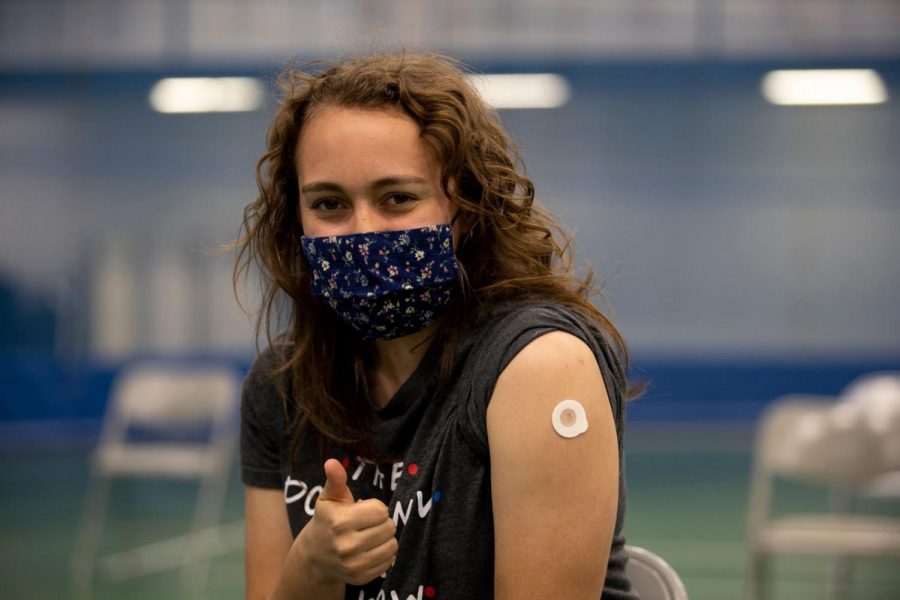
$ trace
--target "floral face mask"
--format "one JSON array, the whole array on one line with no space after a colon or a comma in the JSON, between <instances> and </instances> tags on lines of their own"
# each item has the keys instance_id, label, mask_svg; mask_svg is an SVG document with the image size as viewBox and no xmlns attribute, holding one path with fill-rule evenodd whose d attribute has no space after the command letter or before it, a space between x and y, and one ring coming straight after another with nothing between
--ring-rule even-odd
<instances>
[{"instance_id":1,"label":"floral face mask","mask_svg":"<svg viewBox=\"0 0 900 600\"><path fill-rule=\"evenodd\" d=\"M433 323L448 303L458 285L458 265L452 246L452 231L449 223L410 230L375 232L337 236L315 237L301 236L302 249L313 275L312 292L319 297L364 339L385 340L398 338L421 330Z\"/></svg>"}]
</instances>

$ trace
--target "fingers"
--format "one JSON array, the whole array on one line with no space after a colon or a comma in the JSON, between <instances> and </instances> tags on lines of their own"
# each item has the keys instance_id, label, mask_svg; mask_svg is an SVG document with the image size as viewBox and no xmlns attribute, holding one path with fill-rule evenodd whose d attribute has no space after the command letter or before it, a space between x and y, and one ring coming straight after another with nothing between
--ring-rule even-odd
<instances>
[{"instance_id":1,"label":"fingers","mask_svg":"<svg viewBox=\"0 0 900 600\"><path fill-rule=\"evenodd\" d=\"M324 464L324 470L326 478L325 484L317 502L322 500L346 503L353 503L354 499L352 493L347 485L347 474L342 464L337 459L328 459Z\"/></svg>"},{"instance_id":2,"label":"fingers","mask_svg":"<svg viewBox=\"0 0 900 600\"><path fill-rule=\"evenodd\" d=\"M357 531L352 542L357 552L368 552L379 547L388 541L395 538L396 532L396 528L392 520L387 520L373 526Z\"/></svg>"},{"instance_id":3,"label":"fingers","mask_svg":"<svg viewBox=\"0 0 900 600\"><path fill-rule=\"evenodd\" d=\"M379 525L385 523L389 523L393 529L394 524L389 514L387 506L379 500L375 499L369 499L355 504L352 511L345 513L347 516L352 517L352 523L347 523L355 529L361 530Z\"/></svg>"},{"instance_id":4,"label":"fingers","mask_svg":"<svg viewBox=\"0 0 900 600\"><path fill-rule=\"evenodd\" d=\"M355 556L348 566L347 577L347 582L356 585L363 585L386 572L393 566L398 548L398 543L395 537L391 537L372 549Z\"/></svg>"},{"instance_id":5,"label":"fingers","mask_svg":"<svg viewBox=\"0 0 900 600\"><path fill-rule=\"evenodd\" d=\"M357 585L365 584L386 572L391 567L399 546L394 522L388 516L387 507L378 500L372 499L352 505L330 502L323 503L322 508L331 520L330 536L332 540L331 545L334 558L328 570L337 574L337 578L346 583ZM317 516L321 513L317 507Z\"/></svg>"}]
</instances>

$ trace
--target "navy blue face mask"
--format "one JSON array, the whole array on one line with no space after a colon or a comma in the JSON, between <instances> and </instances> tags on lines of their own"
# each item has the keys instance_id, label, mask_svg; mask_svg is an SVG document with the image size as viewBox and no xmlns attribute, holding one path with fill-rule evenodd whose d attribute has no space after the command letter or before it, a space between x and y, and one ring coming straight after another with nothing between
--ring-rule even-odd
<instances>
[{"instance_id":1,"label":"navy blue face mask","mask_svg":"<svg viewBox=\"0 0 900 600\"><path fill-rule=\"evenodd\" d=\"M375 340L394 339L420 331L435 321L449 302L458 284L458 265L452 246L452 230L449 224L407 230L375 232L337 236L315 237L301 236L302 249L313 275L312 292L329 306L364 339Z\"/></svg>"}]
</instances>

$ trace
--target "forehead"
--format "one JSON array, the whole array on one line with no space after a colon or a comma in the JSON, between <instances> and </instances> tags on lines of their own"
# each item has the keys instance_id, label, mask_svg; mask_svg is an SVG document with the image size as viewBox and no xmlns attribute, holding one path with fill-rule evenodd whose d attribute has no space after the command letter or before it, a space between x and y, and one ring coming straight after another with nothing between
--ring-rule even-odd
<instances>
[{"instance_id":1,"label":"forehead","mask_svg":"<svg viewBox=\"0 0 900 600\"><path fill-rule=\"evenodd\" d=\"M420 175L430 174L437 169L437 163L421 136L421 130L416 122L398 109L364 109L327 106L318 109L308 118L297 141L296 166L301 182L339 177L344 178L376 174L384 175L386 171L402 171L391 175L416 173Z\"/></svg>"}]
</instances>

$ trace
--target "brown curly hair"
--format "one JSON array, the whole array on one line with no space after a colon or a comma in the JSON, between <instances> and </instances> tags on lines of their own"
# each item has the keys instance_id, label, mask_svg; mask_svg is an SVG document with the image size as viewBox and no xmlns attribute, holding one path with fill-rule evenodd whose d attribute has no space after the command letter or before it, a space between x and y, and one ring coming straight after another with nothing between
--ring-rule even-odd
<instances>
[{"instance_id":1,"label":"brown curly hair","mask_svg":"<svg viewBox=\"0 0 900 600\"><path fill-rule=\"evenodd\" d=\"M441 165L441 185L468 230L456 251L461 274L461 292L445 313L440 328L444 343L442 364L446 373L452 360L455 335L467 306L500 303L507 299L542 298L568 306L593 320L609 339L624 367L628 359L625 345L615 326L591 303L591 273L579 278L574 272L570 238L548 212L536 202L533 183L517 169L522 159L494 113L468 81L460 64L442 55L373 54L304 69L288 69L279 80L283 94L267 136L267 150L257 164L258 198L245 208L235 272L235 285L255 262L261 275L262 308L257 317L257 340L263 330L270 347L280 349L277 370L282 376L286 415L297 415L291 424L293 449L310 425L324 437L349 446L363 456L374 455L363 421L369 407L365 370L369 348L311 294L311 275L298 243L303 228L298 216L299 196L296 149L301 130L318 108L326 106L372 109L399 109L419 124L422 139Z\"/></svg>"}]
</instances>

